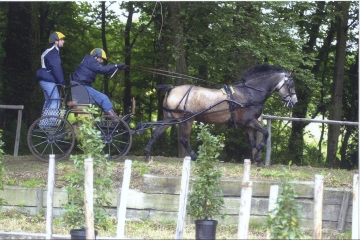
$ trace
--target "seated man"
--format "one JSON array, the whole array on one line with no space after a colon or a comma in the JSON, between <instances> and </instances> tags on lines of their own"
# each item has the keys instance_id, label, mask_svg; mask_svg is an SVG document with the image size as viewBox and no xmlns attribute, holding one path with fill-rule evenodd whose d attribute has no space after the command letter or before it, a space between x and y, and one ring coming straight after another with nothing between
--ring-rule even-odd
<instances>
[{"instance_id":1,"label":"seated man","mask_svg":"<svg viewBox=\"0 0 360 240\"><path fill-rule=\"evenodd\" d=\"M86 54L82 61L75 71L72 76L72 80L80 83L85 86L89 94L102 109L106 114L112 117L117 117L117 116L113 109L113 106L109 98L104 94L92 88L92 84L95 80L96 74L112 74L117 69L121 70L125 70L127 67L121 63L117 64L111 64L103 66L102 63L105 58L106 61L106 53L100 48L95 48L89 53L91 54Z\"/></svg>"}]
</instances>

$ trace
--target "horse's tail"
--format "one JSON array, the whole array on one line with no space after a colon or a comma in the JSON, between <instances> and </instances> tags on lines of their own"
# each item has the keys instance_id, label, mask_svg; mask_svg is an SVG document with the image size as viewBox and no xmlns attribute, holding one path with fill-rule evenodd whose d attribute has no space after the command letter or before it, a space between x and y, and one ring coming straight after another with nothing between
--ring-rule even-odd
<instances>
[{"instance_id":1,"label":"horse's tail","mask_svg":"<svg viewBox=\"0 0 360 240\"><path fill-rule=\"evenodd\" d=\"M156 90L160 92L163 91L167 92L168 93L174 88L173 86L164 84L163 84L156 86Z\"/></svg>"},{"instance_id":2,"label":"horse's tail","mask_svg":"<svg viewBox=\"0 0 360 240\"><path fill-rule=\"evenodd\" d=\"M161 92L162 91L168 92L166 93L169 94L170 92L174 87L169 85L161 84L162 85L158 85L156 88L144 93L143 95L144 97L148 97L149 96L157 91Z\"/></svg>"}]
</instances>

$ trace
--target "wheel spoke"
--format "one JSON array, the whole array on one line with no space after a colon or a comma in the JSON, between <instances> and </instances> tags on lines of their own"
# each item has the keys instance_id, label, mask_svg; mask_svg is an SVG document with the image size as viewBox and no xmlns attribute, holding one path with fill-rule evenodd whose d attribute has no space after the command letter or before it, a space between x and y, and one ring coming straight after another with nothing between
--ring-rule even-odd
<instances>
[{"instance_id":1,"label":"wheel spoke","mask_svg":"<svg viewBox=\"0 0 360 240\"><path fill-rule=\"evenodd\" d=\"M73 148L75 144L75 134L73 128L70 123L66 120L60 117L54 116L45 116L36 120L31 126L29 130L27 138L30 151L38 158L43 161L48 162L49 154L54 154L56 160L61 160L68 156ZM43 123L56 123L56 126L47 126Z\"/></svg>"}]
</instances>

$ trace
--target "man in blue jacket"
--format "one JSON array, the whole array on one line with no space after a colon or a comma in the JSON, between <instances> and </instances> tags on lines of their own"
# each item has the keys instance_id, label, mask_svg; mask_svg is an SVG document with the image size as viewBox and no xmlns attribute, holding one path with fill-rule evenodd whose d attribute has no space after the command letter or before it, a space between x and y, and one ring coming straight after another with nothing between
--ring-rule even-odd
<instances>
[{"instance_id":1,"label":"man in blue jacket","mask_svg":"<svg viewBox=\"0 0 360 240\"><path fill-rule=\"evenodd\" d=\"M95 80L96 74L110 74L114 73L116 69L125 70L127 67L121 63L117 64L102 65L104 59L107 60L106 54L104 50L100 48L95 48L89 53L91 54L86 54L82 61L73 74L71 80L78 82L85 86L89 94L102 109L106 114L111 116L117 118L117 116L113 109L113 106L109 98L104 94L92 88L92 84Z\"/></svg>"},{"instance_id":2,"label":"man in blue jacket","mask_svg":"<svg viewBox=\"0 0 360 240\"><path fill-rule=\"evenodd\" d=\"M44 113L44 110L48 108L54 109L58 109L60 106L59 93L56 84L65 85L65 82L61 62L59 51L59 48L64 46L64 42L65 35L60 32L52 32L49 37L49 43L52 45L42 53L41 58L41 68L37 71L36 75L36 79L38 80L41 87L43 89L45 100L43 107L43 115L50 115Z\"/></svg>"}]
</instances>

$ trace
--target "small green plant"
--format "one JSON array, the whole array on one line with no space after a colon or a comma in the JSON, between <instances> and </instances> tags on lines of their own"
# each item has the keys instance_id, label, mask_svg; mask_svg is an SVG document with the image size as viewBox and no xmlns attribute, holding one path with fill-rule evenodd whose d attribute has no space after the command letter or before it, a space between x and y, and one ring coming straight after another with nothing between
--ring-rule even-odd
<instances>
[{"instance_id":1,"label":"small green plant","mask_svg":"<svg viewBox=\"0 0 360 240\"><path fill-rule=\"evenodd\" d=\"M6 185L8 185L13 186L17 184L17 181L14 179L9 179L6 181Z\"/></svg>"},{"instance_id":2,"label":"small green plant","mask_svg":"<svg viewBox=\"0 0 360 240\"><path fill-rule=\"evenodd\" d=\"M284 172L280 176L281 181L280 192L278 197L276 206L273 210L268 212L266 226L269 229L271 238L274 239L300 239L305 236L300 227L301 217L301 205L296 202L295 199L298 196L292 184L290 183L291 179L287 169L285 167Z\"/></svg>"},{"instance_id":3,"label":"small green plant","mask_svg":"<svg viewBox=\"0 0 360 240\"><path fill-rule=\"evenodd\" d=\"M220 182L222 175L222 171L215 166L219 162L218 158L220 154L220 151L223 147L224 136L214 136L209 132L208 125L203 125L199 125L200 131L197 136L197 140L203 143L199 146L198 157L195 167L195 179L193 183L193 189L189 197L189 206L188 210L189 214L199 220L212 220L215 216L219 215L223 218L226 214L220 212L224 204L223 194L220 188Z\"/></svg>"},{"instance_id":4,"label":"small green plant","mask_svg":"<svg viewBox=\"0 0 360 240\"><path fill-rule=\"evenodd\" d=\"M99 114L99 108L93 106L83 110L91 115L85 118L81 118L82 125L79 128L78 135L79 147L83 152L83 154L71 155L70 159L74 162L74 169L63 176L63 179L67 184L66 190L67 189L69 196L69 203L64 204L65 213L63 219L66 224L74 229L85 229L84 196L84 182L85 178L84 159L93 158L94 178L94 224L96 229L107 229L109 225L107 219L107 213L104 208L104 206L110 206L110 201L107 193L111 191L113 187L113 181L111 177L111 174L114 163L106 160L106 156L103 152L104 144L101 138L100 132L95 127L94 123L100 120L93 117Z\"/></svg>"},{"instance_id":5,"label":"small green plant","mask_svg":"<svg viewBox=\"0 0 360 240\"><path fill-rule=\"evenodd\" d=\"M32 180L28 180L21 183L20 186L25 187L31 188L32 187L37 187L43 185L44 185L43 180L41 179L30 179Z\"/></svg>"},{"instance_id":6,"label":"small green plant","mask_svg":"<svg viewBox=\"0 0 360 240\"><path fill-rule=\"evenodd\" d=\"M134 171L137 171L141 174L139 175L143 175L147 173L148 171L148 167L145 163L137 161L138 160L135 160L132 165L132 167Z\"/></svg>"}]
</instances>

